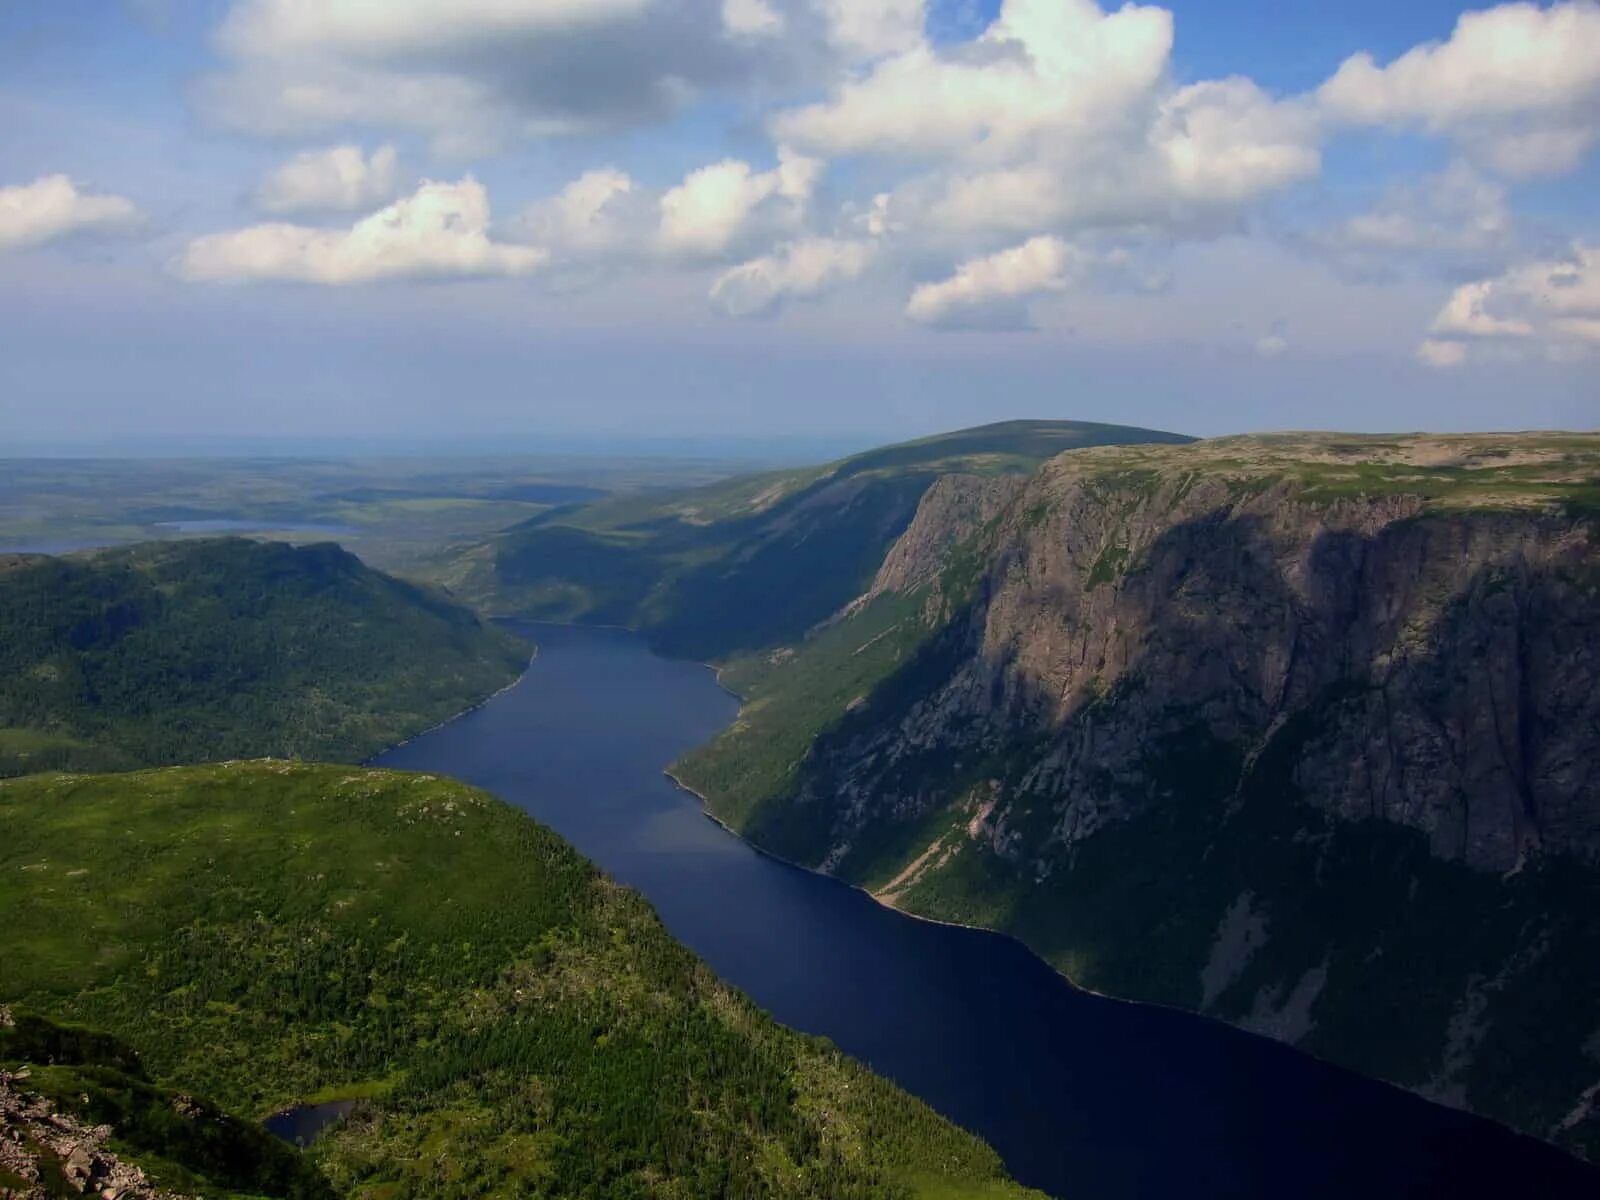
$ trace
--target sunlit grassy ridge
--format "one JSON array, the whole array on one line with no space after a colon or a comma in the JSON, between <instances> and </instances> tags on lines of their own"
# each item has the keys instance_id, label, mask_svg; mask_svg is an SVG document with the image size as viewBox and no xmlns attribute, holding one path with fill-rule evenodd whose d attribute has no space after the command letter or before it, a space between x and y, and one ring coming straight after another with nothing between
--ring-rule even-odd
<instances>
[{"instance_id":1,"label":"sunlit grassy ridge","mask_svg":"<svg viewBox=\"0 0 1600 1200\"><path fill-rule=\"evenodd\" d=\"M195 1090L238 1112L259 1115L302 1097L369 1096L359 1114L316 1146L316 1162L340 1194L378 1197L495 1195L608 1197L1017 1195L990 1149L821 1042L781 1029L670 938L643 900L606 879L549 831L485 794L437 777L339 767L240 763L93 777L43 776L0 783L0 1000L111 1031L139 1050L157 1082Z\"/></svg>"},{"instance_id":2,"label":"sunlit grassy ridge","mask_svg":"<svg viewBox=\"0 0 1600 1200\"><path fill-rule=\"evenodd\" d=\"M1144 471L1152 480L1182 472L1235 480L1242 486L1264 487L1279 481L1295 484L1301 497L1313 501L1368 496L1416 496L1430 509L1554 507L1600 508L1600 434L1562 432L1534 433L1377 435L1310 433L1235 436L1205 440L1185 447L1127 446L1088 449L1052 464L1052 470L1094 473L1120 485Z\"/></svg>"}]
</instances>

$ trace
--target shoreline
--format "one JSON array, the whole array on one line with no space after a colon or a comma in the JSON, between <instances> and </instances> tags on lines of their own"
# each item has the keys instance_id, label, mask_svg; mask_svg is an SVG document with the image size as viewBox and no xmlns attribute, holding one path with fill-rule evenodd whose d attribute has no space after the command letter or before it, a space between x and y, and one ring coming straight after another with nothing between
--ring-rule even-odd
<instances>
[{"instance_id":1,"label":"shoreline","mask_svg":"<svg viewBox=\"0 0 1600 1200\"><path fill-rule=\"evenodd\" d=\"M912 920L931 925L968 931L1010 941L1048 969L1056 977L1078 992L1112 1002L1166 1010L1204 1017L1245 1033L1252 1031L1195 1011L1157 1002L1113 995L1082 984L1057 968L1020 938L1006 931L987 926L943 919L921 914L885 900L868 888L786 858L746 838L709 809L709 801L705 795L682 780L669 766L661 771L677 787L698 800L701 815L757 854L770 860L861 893L881 908ZM1267 1038L1279 1044L1289 1044Z\"/></svg>"},{"instance_id":2,"label":"shoreline","mask_svg":"<svg viewBox=\"0 0 1600 1200\"><path fill-rule=\"evenodd\" d=\"M386 746L358 764L369 768L377 759L418 739L441 729L480 709L518 685L524 680L539 654L539 646L534 642L532 652L522 668L512 680L488 695L427 728L416 732L399 741Z\"/></svg>"},{"instance_id":3,"label":"shoreline","mask_svg":"<svg viewBox=\"0 0 1600 1200\"><path fill-rule=\"evenodd\" d=\"M1189 1018L1199 1018L1214 1025L1223 1027L1239 1037L1260 1038L1332 1069L1402 1093L1446 1110L1487 1122L1515 1136L1554 1150L1574 1162L1589 1166L1598 1166L1565 1148L1536 1134L1507 1124L1504 1120L1455 1104L1447 1104L1434 1096L1355 1069L1339 1062L1308 1051L1293 1043L1246 1027L1202 1011L1168 1003L1110 994L1078 982L1015 934L989 926L951 920L920 914L883 899L868 888L784 857L747 838L710 810L709 797L681 778L670 764L661 767L661 772L676 787L695 799L701 815L740 843L769 861L846 887L863 894L878 907L894 914L929 925L940 926L1012 942L1025 955L1041 965L1056 979L1080 994L1108 1002L1166 1011ZM646 648L653 656L671 661L686 662L708 670L720 690L739 701L739 714L733 715L736 721L747 703L741 695L723 683L725 668L711 662L688 659L673 659L648 648L648 639L638 630L623 626L601 626L573 621L531 621L521 618L498 618L498 621L516 621L527 626L545 625L575 629L606 629L633 635L646 643ZM524 679L540 654L537 642L534 651L520 675L498 691L434 726L434 731L478 709L512 688ZM403 742L397 742L398 747L423 736L419 733Z\"/></svg>"},{"instance_id":4,"label":"shoreline","mask_svg":"<svg viewBox=\"0 0 1600 1200\"><path fill-rule=\"evenodd\" d=\"M679 777L670 763L659 770L677 789L695 798L701 815L740 843L765 859L864 894L875 906L912 920L1008 941L1048 971L1050 975L1082 995L1117 1004L1167 1011L1221 1026L1242 1037L1259 1038L1335 1070L1424 1101L1448 1111L1483 1120L1515 1136L1559 1152L1572 1161L1589 1166L1598 1166L1546 1138L1467 1107L1442 1102L1438 1097L1354 1069L1342 1063L1311 1052L1289 1042L1194 1008L1103 992L1083 984L1062 971L1020 937L999 928L927 916L884 900L866 887L793 861L746 838L711 810L708 796ZM624 626L552 621L532 621L522 618L495 618L527 625L544 625L581 629L603 629L627 633L644 641L650 654L664 660L690 663L710 671L718 688L738 701L741 715L746 699L723 683L724 667L700 660L672 658L649 649L647 637L641 631ZM520 683L539 656L538 643L519 677L494 693L433 727L439 728L483 706ZM402 745L423 735L419 733L396 745Z\"/></svg>"},{"instance_id":5,"label":"shoreline","mask_svg":"<svg viewBox=\"0 0 1600 1200\"><path fill-rule=\"evenodd\" d=\"M709 810L707 796L683 781L668 767L661 772L679 789L696 798L703 816L757 854L772 861L862 893L881 908L914 921L981 934L1011 942L1067 986L1080 993L1107 1002L1176 1013L1210 1022L1246 1037L1262 1039L1328 1067L1474 1119L1486 1121L1515 1136L1558 1151L1574 1161L1600 1170L1600 1163L1593 1163L1552 1141L1487 1114L1461 1105L1446 1103L1434 1095L1363 1072L1287 1041L1196 1009L1161 1002L1106 993L1076 981L1017 936L1001 929L926 916L884 900L867 888L781 856L749 840ZM703 664L718 673L710 664Z\"/></svg>"}]
</instances>

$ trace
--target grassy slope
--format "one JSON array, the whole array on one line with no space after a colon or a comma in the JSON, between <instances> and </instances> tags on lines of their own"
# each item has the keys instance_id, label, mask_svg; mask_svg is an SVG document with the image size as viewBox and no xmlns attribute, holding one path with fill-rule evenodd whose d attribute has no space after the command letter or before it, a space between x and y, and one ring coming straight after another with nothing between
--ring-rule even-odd
<instances>
[{"instance_id":1,"label":"grassy slope","mask_svg":"<svg viewBox=\"0 0 1600 1200\"><path fill-rule=\"evenodd\" d=\"M894 889L893 903L925 915L1011 931L1068 976L1106 992L1200 1007L1199 977L1222 916L1243 892L1273 916L1273 939L1209 1010L1245 1022L1260 990L1326 965L1328 977L1307 1048L1377 1076L1417 1087L1438 1084L1479 1110L1546 1137L1567 1116L1561 1100L1581 1089L1592 1068L1574 1052L1593 1032L1592 998L1600 993L1600 876L1568 863L1545 863L1507 882L1431 858L1421 834L1380 823L1345 825L1294 801L1292 730L1285 730L1239 794L1239 749L1195 738L1151 748L1151 773L1183 800L1089 838L1047 882L1024 876L965 835L977 790L998 778L1012 794L1039 751L1021 737L964 760L934 746L906 750L895 767L897 791L939 798L931 810L908 822L884 821L857 834L835 872L881 893L937 838L949 852L939 866ZM954 669L963 647L948 622L974 601L984 553L976 543L955 554L942 579L905 595L887 595L792 647L737 659L722 677L746 702L734 727L675 764L674 773L705 796L712 811L756 842L795 861L817 865L830 848L829 818L792 803L804 783L826 796L826 748L871 725L897 721ZM1401 493L1424 497L1426 512L1552 506L1578 512L1600 512L1600 435L1391 439L1299 434L1293 437L1220 439L1187 447L1133 447L1087 451L1109 489L1140 487L1151 471L1226 475L1242 490L1293 479L1312 500ZM1479 1050L1469 1072L1452 1076L1441 1032L1474 978L1483 997ZM1400 984L1378 1013L1364 966L1377 955ZM1564 1131L1556 1140L1591 1157L1600 1156L1600 1132L1591 1121ZM1545 948L1544 958L1507 978L1503 966L1528 944ZM1041 840L1053 818L1043 802L1031 829L1019 813L1022 836Z\"/></svg>"},{"instance_id":2,"label":"grassy slope","mask_svg":"<svg viewBox=\"0 0 1600 1200\"><path fill-rule=\"evenodd\" d=\"M300 1098L362 1095L368 1106L317 1146L312 1157L341 1195L380 1197L491 1195L592 1197L1018 1195L987 1147L822 1043L779 1028L671 939L641 899L611 883L544 828L480 792L435 777L340 767L242 763L95 777L45 776L0 782L0 1001L109 1030L139 1050L153 1079L206 1094L237 1113L262 1114Z\"/></svg>"},{"instance_id":3,"label":"grassy slope","mask_svg":"<svg viewBox=\"0 0 1600 1200\"><path fill-rule=\"evenodd\" d=\"M623 624L646 630L660 649L685 656L721 659L799 637L859 592L910 519L925 488L942 473L1024 473L1066 448L1132 442L1182 442L1180 435L1120 426L1076 422L1012 421L933 437L867 452L823 467L755 475L669 495L628 497L535 518L469 550L445 574L452 586L488 610L546 619Z\"/></svg>"},{"instance_id":4,"label":"grassy slope","mask_svg":"<svg viewBox=\"0 0 1600 1200\"><path fill-rule=\"evenodd\" d=\"M146 544L77 558L14 557L0 560L0 774L55 768L102 770L157 763L253 756L359 759L457 712L514 679L526 661L526 647L439 595L375 572L332 544L297 547L238 538Z\"/></svg>"}]
</instances>

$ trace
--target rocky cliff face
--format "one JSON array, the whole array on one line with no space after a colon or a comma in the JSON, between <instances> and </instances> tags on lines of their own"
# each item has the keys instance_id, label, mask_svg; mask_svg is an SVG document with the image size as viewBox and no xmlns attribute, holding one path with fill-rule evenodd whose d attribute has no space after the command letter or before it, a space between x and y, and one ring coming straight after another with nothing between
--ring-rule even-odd
<instances>
[{"instance_id":1,"label":"rocky cliff face","mask_svg":"<svg viewBox=\"0 0 1600 1200\"><path fill-rule=\"evenodd\" d=\"M1600 617L1592 574L1600 557L1589 521L1536 514L1460 512L1425 515L1414 495L1308 502L1286 481L1244 493L1225 480L1166 477L1114 492L1077 462L1057 463L1032 484L995 538L982 601L968 617L961 665L898 727L869 735L891 762L899 745L974 744L1027 731L1050 741L1018 786L1022 793L1049 797L1056 819L1046 840L1018 850L1040 860L1126 814L1129 791L1149 791L1140 763L1177 718L1238 749L1249 764L1299 715L1319 711L1318 727L1299 749L1292 778L1305 801L1346 818L1376 817L1422 829L1438 857L1505 872L1539 849L1594 858L1600 846ZM914 527L891 556L892 578L916 579L918 568L897 562L898 551L922 540ZM1108 775L1124 785L1110 792L1100 784Z\"/></svg>"},{"instance_id":2,"label":"rocky cliff face","mask_svg":"<svg viewBox=\"0 0 1600 1200\"><path fill-rule=\"evenodd\" d=\"M1089 450L1057 457L1020 490L949 479L931 492L851 620L899 598L916 600L923 640L819 736L779 792L744 808L746 832L774 849L867 886L900 907L1013 931L1072 976L1105 991L1195 1007L1593 1154L1600 1148L1600 870L1600 538L1589 495L1600 472L1600 438L1236 440L1183 448Z\"/></svg>"}]
</instances>

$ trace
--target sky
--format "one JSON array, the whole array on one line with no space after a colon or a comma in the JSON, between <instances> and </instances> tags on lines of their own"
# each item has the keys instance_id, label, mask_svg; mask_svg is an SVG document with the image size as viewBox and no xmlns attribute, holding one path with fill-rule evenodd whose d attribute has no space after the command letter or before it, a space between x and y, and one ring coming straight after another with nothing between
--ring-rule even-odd
<instances>
[{"instance_id":1,"label":"sky","mask_svg":"<svg viewBox=\"0 0 1600 1200\"><path fill-rule=\"evenodd\" d=\"M1019 416L1127 422L1203 435L1275 429L1441 430L1600 427L1600 0L1500 4L1214 0L1104 7L1082 0L0 0L0 450L189 440L397 438L420 444L635 444L652 439L887 439Z\"/></svg>"}]
</instances>

